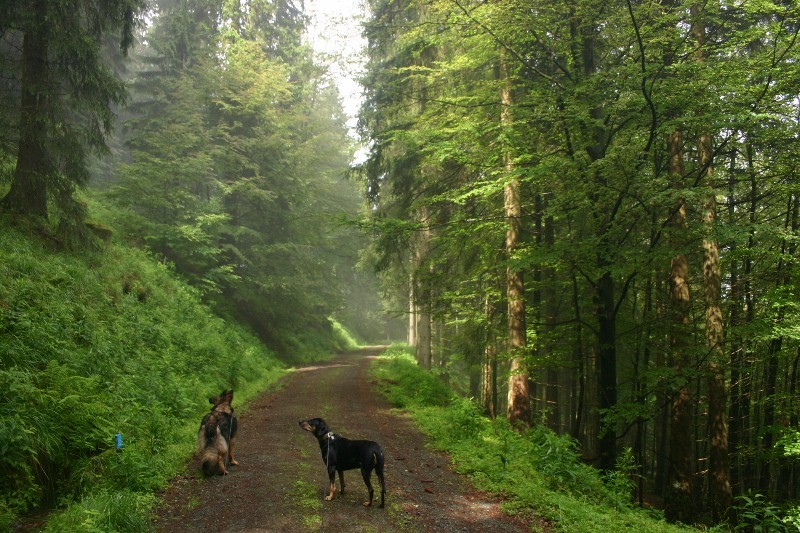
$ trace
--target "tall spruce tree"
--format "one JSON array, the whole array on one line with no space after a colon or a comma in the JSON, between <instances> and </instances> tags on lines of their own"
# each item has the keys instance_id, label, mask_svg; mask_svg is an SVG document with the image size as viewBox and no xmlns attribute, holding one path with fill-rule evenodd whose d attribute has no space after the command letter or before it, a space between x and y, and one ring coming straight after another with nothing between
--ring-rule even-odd
<instances>
[{"instance_id":1,"label":"tall spruce tree","mask_svg":"<svg viewBox=\"0 0 800 533\"><path fill-rule=\"evenodd\" d=\"M84 215L82 207L75 198L75 192L88 181L88 156L106 150L105 139L115 121L111 105L123 103L126 96L125 88L104 58L104 45L107 39L115 39L122 54L131 46L137 17L145 5L144 0L82 1L53 1L31 0L13 2L4 9L3 31L21 34L22 48L18 60L17 82L19 87L18 118L10 127L16 132L16 164L9 191L2 200L3 209L45 219L50 215L51 202L57 209L62 228L71 235L67 228L79 228Z\"/></svg>"}]
</instances>

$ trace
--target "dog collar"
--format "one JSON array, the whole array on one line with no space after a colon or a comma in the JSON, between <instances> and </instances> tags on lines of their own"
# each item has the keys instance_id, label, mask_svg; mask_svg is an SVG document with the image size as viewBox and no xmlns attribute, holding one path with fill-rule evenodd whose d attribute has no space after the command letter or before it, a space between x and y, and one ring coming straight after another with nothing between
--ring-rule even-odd
<instances>
[{"instance_id":1,"label":"dog collar","mask_svg":"<svg viewBox=\"0 0 800 533\"><path fill-rule=\"evenodd\" d=\"M334 434L333 432L329 432L323 437L332 440L334 439Z\"/></svg>"}]
</instances>

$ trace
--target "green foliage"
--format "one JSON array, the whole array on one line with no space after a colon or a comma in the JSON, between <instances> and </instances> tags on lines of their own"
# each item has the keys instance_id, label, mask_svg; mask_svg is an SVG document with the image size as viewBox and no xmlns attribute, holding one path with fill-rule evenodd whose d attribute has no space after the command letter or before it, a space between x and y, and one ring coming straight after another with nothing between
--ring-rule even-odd
<instances>
[{"instance_id":1,"label":"green foliage","mask_svg":"<svg viewBox=\"0 0 800 533\"><path fill-rule=\"evenodd\" d=\"M751 533L759 533L774 532L779 533L791 531L785 522L781 519L779 507L769 502L763 494L751 494L738 496L732 510L735 514L737 523L734 530Z\"/></svg>"},{"instance_id":2,"label":"green foliage","mask_svg":"<svg viewBox=\"0 0 800 533\"><path fill-rule=\"evenodd\" d=\"M66 495L79 489L68 477L75 467L88 456L106 447L110 442L103 429L110 425L111 399L100 385L97 376L83 377L67 366L51 361L39 370L23 370L18 366L0 370L0 385L12 400L0 405L0 418L3 422L0 439L3 443L0 453L0 466L11 472L0 485L0 491L11 496L9 504L21 510L36 505L47 490Z\"/></svg>"},{"instance_id":3,"label":"green foliage","mask_svg":"<svg viewBox=\"0 0 800 533\"><path fill-rule=\"evenodd\" d=\"M528 433L528 437L535 446L536 452L533 456L535 468L544 476L550 488L557 491L575 495L582 495L597 501L607 501L609 493L605 488L597 470L581 462L576 442L567 435L558 435L543 426L534 426Z\"/></svg>"},{"instance_id":4,"label":"green foliage","mask_svg":"<svg viewBox=\"0 0 800 533\"><path fill-rule=\"evenodd\" d=\"M784 454L789 457L800 457L800 431L796 430L789 430L778 440L778 445L782 446L784 450Z\"/></svg>"},{"instance_id":5,"label":"green foliage","mask_svg":"<svg viewBox=\"0 0 800 533\"><path fill-rule=\"evenodd\" d=\"M494 422L480 414L479 409L471 400L448 396L446 387L433 385L437 378L417 365L411 355L402 346L392 346L385 355L374 362L371 371L378 380L381 388L392 403L410 411L419 427L429 436L431 445L448 453L458 471L468 475L479 488L503 495L507 510L520 513L531 512L556 522L559 530L579 533L614 531L678 532L687 529L667 524L659 517L631 505L632 472L635 468L631 455L623 453L617 469L603 477L600 472L582 462L575 443L569 436L560 436L539 425L524 434L516 433L502 418Z\"/></svg>"},{"instance_id":6,"label":"green foliage","mask_svg":"<svg viewBox=\"0 0 800 533\"><path fill-rule=\"evenodd\" d=\"M357 340L353 337L352 333L346 329L343 325L331 317L330 321L336 341L336 348L341 351L357 349L360 345Z\"/></svg>"},{"instance_id":7,"label":"green foliage","mask_svg":"<svg viewBox=\"0 0 800 533\"><path fill-rule=\"evenodd\" d=\"M380 364L375 367L375 374L383 385L383 391L394 405L405 408L428 406L447 406L453 394L447 386L431 373L422 371L417 365L416 361L408 346L394 344L390 347L379 360Z\"/></svg>"},{"instance_id":8,"label":"green foliage","mask_svg":"<svg viewBox=\"0 0 800 533\"><path fill-rule=\"evenodd\" d=\"M11 531L17 517L16 513L13 512L4 502L0 501L0 531Z\"/></svg>"},{"instance_id":9,"label":"green foliage","mask_svg":"<svg viewBox=\"0 0 800 533\"><path fill-rule=\"evenodd\" d=\"M798 413L791 380L798 345L797 250L798 237L797 150L798 12L796 2L706 3L466 1L372 0L365 30L368 43L361 131L372 144L363 172L372 207L366 228L375 235L375 266L388 272L384 288L396 297L395 309L418 309L432 314L437 334L434 348L440 368L451 369L451 361L503 345L508 330L504 323L506 269L523 272L528 347L525 370L546 391L535 403L566 420L580 420L579 434L596 436L595 425L601 423L600 458L617 455L617 446L634 445L633 426L646 439L660 439L658 423L670 408L663 398L689 381L701 404L691 422L701 435L721 404L708 392L705 367L720 365L722 375L759 377L726 390L733 406L758 405L768 423ZM743 435L734 452L753 471L782 468L766 445L761 420L733 415L732 434ZM675 257L686 257L688 269L686 329L678 334L666 275ZM519 200L521 240L509 257L502 252L505 226L503 190L511 180L519 181ZM675 471L676 462L659 448L641 447L650 472ZM721 466L700 491L698 510L708 503L715 481L728 475ZM687 363L675 372L676 340L685 337ZM718 334L725 337L724 354L710 358L707 344ZM672 133L681 133L680 154L668 154L666 141ZM707 136L714 148L708 165L697 156ZM687 478L709 470L696 453ZM566 382L587 393L578 400L560 392ZM607 479L625 495L626 475ZM674 224L678 201L686 207L686 219ZM721 281L711 274L718 250ZM671 451L693 449L688 440ZM705 454L718 440L698 446ZM793 496L781 485L778 498ZM481 375L471 373L473 391ZM505 87L510 97L500 102Z\"/></svg>"},{"instance_id":10,"label":"green foliage","mask_svg":"<svg viewBox=\"0 0 800 533\"><path fill-rule=\"evenodd\" d=\"M125 532L133 533L150 531L149 511L154 501L154 496L128 490L121 490L113 492L102 491L85 498L67 511L56 516L48 522L44 531L48 533L65 533L79 531L90 533Z\"/></svg>"},{"instance_id":11,"label":"green foliage","mask_svg":"<svg viewBox=\"0 0 800 533\"><path fill-rule=\"evenodd\" d=\"M105 252L82 256L54 253L43 243L6 226L0 234L0 330L0 386L4 392L0 405L0 468L8 474L0 478L0 517L24 513L40 505L66 507L75 500L83 503L56 520L54 530L144 531L149 495L174 475L194 449L199 420L208 407L207 398L225 388L234 387L238 406L280 376L282 365L255 337L237 325L218 318L200 301L197 291L178 281L169 269L140 252L111 245ZM123 434L124 446L120 453L114 449L114 434Z\"/></svg>"},{"instance_id":12,"label":"green foliage","mask_svg":"<svg viewBox=\"0 0 800 533\"><path fill-rule=\"evenodd\" d=\"M787 509L786 513L783 519L783 523L786 524L789 531L800 531L800 506L795 506L792 508Z\"/></svg>"},{"instance_id":13,"label":"green foliage","mask_svg":"<svg viewBox=\"0 0 800 533\"><path fill-rule=\"evenodd\" d=\"M638 467L631 448L626 448L618 455L615 469L605 474L603 479L605 484L609 490L609 496L615 507L619 508L630 506L636 487L636 479Z\"/></svg>"}]
</instances>

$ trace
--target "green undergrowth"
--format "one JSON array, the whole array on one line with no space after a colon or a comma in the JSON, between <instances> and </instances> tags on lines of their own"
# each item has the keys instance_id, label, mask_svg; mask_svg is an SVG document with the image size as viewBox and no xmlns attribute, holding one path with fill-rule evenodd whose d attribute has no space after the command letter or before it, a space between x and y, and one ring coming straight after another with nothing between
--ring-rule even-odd
<instances>
[{"instance_id":1,"label":"green undergrowth","mask_svg":"<svg viewBox=\"0 0 800 533\"><path fill-rule=\"evenodd\" d=\"M430 438L430 445L449 454L457 471L469 476L477 488L503 496L506 511L512 513L533 514L550 522L557 531L584 533L622 531L654 533L691 530L667 524L659 514L637 508L631 502L633 484L628 474L634 465L625 454L616 471L604 476L597 470L581 462L576 445L569 436L560 436L543 427L535 427L523 434L513 431L505 420L494 421L482 415L472 400L457 397L432 374L419 367L404 346L394 345L382 357L375 360L371 370L386 397L396 406L410 412L418 426Z\"/></svg>"},{"instance_id":2,"label":"green undergrowth","mask_svg":"<svg viewBox=\"0 0 800 533\"><path fill-rule=\"evenodd\" d=\"M333 333L333 337L336 344L337 351L351 351L360 348L361 344L353 335L350 331L338 321L332 318L330 318Z\"/></svg>"},{"instance_id":3,"label":"green undergrowth","mask_svg":"<svg viewBox=\"0 0 800 533\"><path fill-rule=\"evenodd\" d=\"M194 450L200 418L209 409L208 398L226 388L235 389L234 406L239 407L282 375L285 366L249 332L212 314L197 294L166 267L140 251L111 245L102 252L76 255L57 250L49 241L3 225L0 235L0 375L0 502L0 530L7 530L28 514L55 510L45 527L49 531L147 531L155 492L184 467ZM122 434L123 448L116 451L115 434Z\"/></svg>"}]
</instances>

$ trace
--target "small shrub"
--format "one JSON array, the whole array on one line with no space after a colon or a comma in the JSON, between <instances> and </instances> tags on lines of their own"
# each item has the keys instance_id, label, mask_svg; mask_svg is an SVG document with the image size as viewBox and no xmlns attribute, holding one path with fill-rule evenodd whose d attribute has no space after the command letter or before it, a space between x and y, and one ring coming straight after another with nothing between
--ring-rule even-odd
<instances>
[{"instance_id":1,"label":"small shrub","mask_svg":"<svg viewBox=\"0 0 800 533\"><path fill-rule=\"evenodd\" d=\"M4 503L0 500L0 531L11 531L14 523L16 519L16 514Z\"/></svg>"},{"instance_id":2,"label":"small shrub","mask_svg":"<svg viewBox=\"0 0 800 533\"><path fill-rule=\"evenodd\" d=\"M0 386L16 401L0 406L0 442L0 468L6 472L16 472L0 483L3 493L10 496L12 506L22 512L44 498L53 499L63 493L74 493L80 489L70 482L70 473L76 463L102 449L106 437L102 428L106 426L111 411L107 404L107 396L102 392L96 379L79 376L66 366L53 361L38 372L26 371L16 368L0 371ZM24 404L24 409L17 408Z\"/></svg>"},{"instance_id":3,"label":"small shrub","mask_svg":"<svg viewBox=\"0 0 800 533\"><path fill-rule=\"evenodd\" d=\"M778 445L783 447L785 456L790 457L796 457L800 458L800 431L789 429L782 436L778 442Z\"/></svg>"},{"instance_id":4,"label":"small shrub","mask_svg":"<svg viewBox=\"0 0 800 533\"><path fill-rule=\"evenodd\" d=\"M787 510L786 515L783 519L783 523L787 525L789 531L800 531L800 506L796 506Z\"/></svg>"},{"instance_id":5,"label":"small shrub","mask_svg":"<svg viewBox=\"0 0 800 533\"><path fill-rule=\"evenodd\" d=\"M733 510L737 519L737 524L733 530L750 533L781 533L791 531L782 520L779 513L779 508L768 501L764 495L760 494L751 494L736 497L736 502L733 507Z\"/></svg>"},{"instance_id":6,"label":"small shrub","mask_svg":"<svg viewBox=\"0 0 800 533\"><path fill-rule=\"evenodd\" d=\"M544 426L534 426L528 433L528 438L536 445L533 460L537 469L548 481L548 486L553 489L576 495L581 495L589 497L594 501L601 501L605 499L606 493L598 471L582 462L579 455L577 443L568 435L559 435Z\"/></svg>"},{"instance_id":7,"label":"small shrub","mask_svg":"<svg viewBox=\"0 0 800 533\"><path fill-rule=\"evenodd\" d=\"M451 424L453 431L457 431L475 433L479 433L487 429L489 420L480 413L474 402L467 398L453 396L451 398L448 411L451 415Z\"/></svg>"},{"instance_id":8,"label":"small shrub","mask_svg":"<svg viewBox=\"0 0 800 533\"><path fill-rule=\"evenodd\" d=\"M608 498L613 505L618 508L630 507L633 500L633 496L636 489L636 485L635 478L638 467L636 463L631 448L625 448L618 457L615 469L607 473L604 477L604 481L608 490Z\"/></svg>"}]
</instances>

